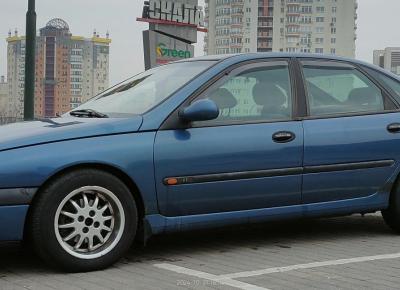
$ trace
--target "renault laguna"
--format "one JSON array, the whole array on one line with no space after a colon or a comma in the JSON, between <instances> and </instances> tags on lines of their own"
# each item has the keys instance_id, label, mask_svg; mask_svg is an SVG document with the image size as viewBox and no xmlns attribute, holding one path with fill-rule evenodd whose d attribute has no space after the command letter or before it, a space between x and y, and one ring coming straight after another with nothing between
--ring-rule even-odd
<instances>
[{"instance_id":1,"label":"renault laguna","mask_svg":"<svg viewBox=\"0 0 400 290\"><path fill-rule=\"evenodd\" d=\"M400 233L400 78L377 67L354 60L318 55L275 54L271 53L199 58L181 61L158 67L135 76L95 97L76 109L60 117L0 126L0 240L24 240L33 247L42 259L67 271L90 271L110 266L123 256L135 239L145 242L151 235L195 229L287 219L345 215L381 211L387 224Z\"/></svg>"}]
</instances>

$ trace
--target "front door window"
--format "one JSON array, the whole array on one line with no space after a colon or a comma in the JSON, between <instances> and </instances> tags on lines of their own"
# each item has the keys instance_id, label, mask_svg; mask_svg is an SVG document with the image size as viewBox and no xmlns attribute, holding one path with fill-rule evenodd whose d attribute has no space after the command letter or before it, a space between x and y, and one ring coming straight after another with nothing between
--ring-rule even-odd
<instances>
[{"instance_id":1,"label":"front door window","mask_svg":"<svg viewBox=\"0 0 400 290\"><path fill-rule=\"evenodd\" d=\"M214 101L220 109L220 116L215 120L195 123L194 125L232 124L254 122L268 122L275 121L290 120L292 116L292 96L289 72L288 66L286 62L280 62L273 65L266 65L262 67L250 68L226 79L201 96L201 98L208 98Z\"/></svg>"}]
</instances>

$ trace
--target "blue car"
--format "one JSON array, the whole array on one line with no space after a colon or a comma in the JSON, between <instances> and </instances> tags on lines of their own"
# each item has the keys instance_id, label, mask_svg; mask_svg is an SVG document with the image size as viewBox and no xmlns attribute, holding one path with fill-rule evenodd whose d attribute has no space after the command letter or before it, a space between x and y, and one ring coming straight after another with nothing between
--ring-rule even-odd
<instances>
[{"instance_id":1,"label":"blue car","mask_svg":"<svg viewBox=\"0 0 400 290\"><path fill-rule=\"evenodd\" d=\"M145 242L151 235L203 228L294 218L335 216L382 211L386 224L400 233L400 78L372 65L348 59L318 55L271 54L213 56L176 62L144 72L108 90L62 117L0 126L0 240L27 240L45 261L69 271L88 271L104 268L114 263L128 250L135 239Z\"/></svg>"}]
</instances>

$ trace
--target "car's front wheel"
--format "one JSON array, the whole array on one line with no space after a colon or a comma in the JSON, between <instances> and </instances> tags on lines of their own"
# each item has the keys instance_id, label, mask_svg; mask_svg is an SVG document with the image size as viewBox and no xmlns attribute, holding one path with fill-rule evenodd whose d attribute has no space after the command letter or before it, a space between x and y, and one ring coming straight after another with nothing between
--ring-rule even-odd
<instances>
[{"instance_id":1,"label":"car's front wheel","mask_svg":"<svg viewBox=\"0 0 400 290\"><path fill-rule=\"evenodd\" d=\"M70 172L54 180L40 192L38 198L33 205L31 220L31 234L34 246L39 256L49 263L69 271L90 271L104 268L116 262L130 247L135 236L138 221L136 204L132 194L123 182L113 175L103 171L92 169L83 169Z\"/></svg>"}]
</instances>

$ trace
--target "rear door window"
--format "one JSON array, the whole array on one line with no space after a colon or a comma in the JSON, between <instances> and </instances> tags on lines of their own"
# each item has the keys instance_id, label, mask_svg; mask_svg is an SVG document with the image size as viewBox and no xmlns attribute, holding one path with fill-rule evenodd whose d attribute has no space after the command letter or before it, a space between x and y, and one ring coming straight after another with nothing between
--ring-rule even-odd
<instances>
[{"instance_id":1,"label":"rear door window","mask_svg":"<svg viewBox=\"0 0 400 290\"><path fill-rule=\"evenodd\" d=\"M367 77L362 73L350 65L335 64L334 62L330 62L325 65L323 63L307 61L303 63L303 71L308 100L309 110L310 116L321 116L342 114L374 112L384 111L384 97L382 91Z\"/></svg>"}]
</instances>

